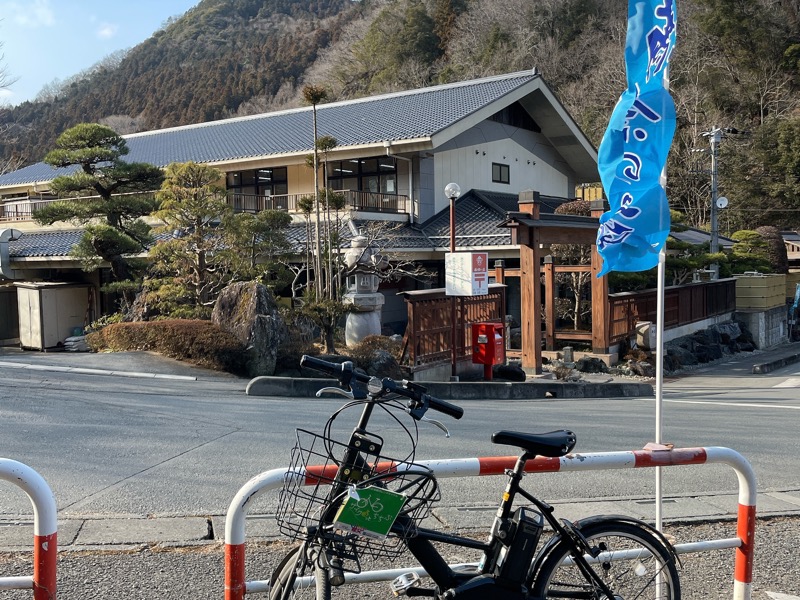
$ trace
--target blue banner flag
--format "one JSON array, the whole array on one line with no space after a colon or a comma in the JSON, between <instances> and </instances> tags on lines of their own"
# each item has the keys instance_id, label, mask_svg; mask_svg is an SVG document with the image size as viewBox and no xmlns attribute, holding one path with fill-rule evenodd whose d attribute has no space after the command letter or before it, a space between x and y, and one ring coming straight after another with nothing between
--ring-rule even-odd
<instances>
[{"instance_id":1,"label":"blue banner flag","mask_svg":"<svg viewBox=\"0 0 800 600\"><path fill-rule=\"evenodd\" d=\"M676 42L676 0L629 0L625 57L627 80L627 88L622 94L612 114L598 152L598 167L610 210L601 216L596 245L604 263L599 277L611 271L642 271L657 266L659 253L666 241L670 228L669 206L661 179L675 130L675 106L665 82L669 59Z\"/></svg>"}]
</instances>

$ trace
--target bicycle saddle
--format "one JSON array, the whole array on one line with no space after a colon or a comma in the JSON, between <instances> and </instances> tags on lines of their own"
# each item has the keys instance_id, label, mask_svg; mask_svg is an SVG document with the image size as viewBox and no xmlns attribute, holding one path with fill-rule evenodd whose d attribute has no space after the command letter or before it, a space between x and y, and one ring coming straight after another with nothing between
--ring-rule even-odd
<instances>
[{"instance_id":1,"label":"bicycle saddle","mask_svg":"<svg viewBox=\"0 0 800 600\"><path fill-rule=\"evenodd\" d=\"M525 433L502 430L494 433L491 438L492 443L516 446L536 455L554 458L566 455L573 449L576 443L576 435L570 430L560 430L544 433Z\"/></svg>"}]
</instances>

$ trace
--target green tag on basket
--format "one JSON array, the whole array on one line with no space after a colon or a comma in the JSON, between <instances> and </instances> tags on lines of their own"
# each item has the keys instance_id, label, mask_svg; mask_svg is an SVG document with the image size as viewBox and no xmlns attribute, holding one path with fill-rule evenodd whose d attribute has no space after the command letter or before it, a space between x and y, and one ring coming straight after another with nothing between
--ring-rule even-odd
<instances>
[{"instance_id":1,"label":"green tag on basket","mask_svg":"<svg viewBox=\"0 0 800 600\"><path fill-rule=\"evenodd\" d=\"M386 537L406 501L406 495L371 486L357 489L354 493L350 493L340 508L334 520L337 528L364 537L376 539L382 539Z\"/></svg>"}]
</instances>

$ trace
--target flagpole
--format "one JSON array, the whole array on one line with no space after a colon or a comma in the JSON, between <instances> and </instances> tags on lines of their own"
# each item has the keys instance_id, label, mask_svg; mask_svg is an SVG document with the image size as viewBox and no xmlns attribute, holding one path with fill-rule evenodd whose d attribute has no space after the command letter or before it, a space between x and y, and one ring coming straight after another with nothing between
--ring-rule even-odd
<instances>
[{"instance_id":1,"label":"flagpole","mask_svg":"<svg viewBox=\"0 0 800 600\"><path fill-rule=\"evenodd\" d=\"M655 432L655 443L659 445L663 443L662 436L663 380L663 343L664 321L665 275L665 261L666 255L664 246L659 253L657 271L657 309L656 332L656 363L655 367L656 377L655 395L656 399ZM655 467L656 480L655 485L656 505L655 524L658 531L662 529L663 516L662 511L662 467Z\"/></svg>"}]
</instances>

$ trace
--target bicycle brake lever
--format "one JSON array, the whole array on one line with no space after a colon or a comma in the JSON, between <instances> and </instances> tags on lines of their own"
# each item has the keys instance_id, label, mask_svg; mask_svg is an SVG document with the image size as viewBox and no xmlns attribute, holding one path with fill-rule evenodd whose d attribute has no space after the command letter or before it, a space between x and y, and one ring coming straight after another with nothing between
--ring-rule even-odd
<instances>
[{"instance_id":1,"label":"bicycle brake lever","mask_svg":"<svg viewBox=\"0 0 800 600\"><path fill-rule=\"evenodd\" d=\"M440 421L423 416L419 420L430 423L434 425L440 429L445 433L446 438L450 438L450 433L446 426Z\"/></svg>"},{"instance_id":2,"label":"bicycle brake lever","mask_svg":"<svg viewBox=\"0 0 800 600\"><path fill-rule=\"evenodd\" d=\"M319 398L326 393L331 393L340 395L352 400L354 399L354 395L352 391L345 390L337 387L325 387L317 391L315 395Z\"/></svg>"}]
</instances>

